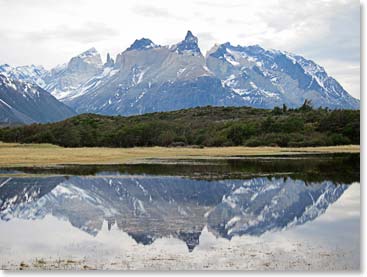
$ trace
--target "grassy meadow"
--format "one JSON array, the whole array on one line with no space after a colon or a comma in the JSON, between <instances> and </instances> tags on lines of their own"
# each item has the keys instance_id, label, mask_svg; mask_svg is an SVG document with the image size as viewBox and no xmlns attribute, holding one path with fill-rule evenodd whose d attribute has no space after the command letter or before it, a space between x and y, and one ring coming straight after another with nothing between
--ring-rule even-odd
<instances>
[{"instance_id":1,"label":"grassy meadow","mask_svg":"<svg viewBox=\"0 0 367 277\"><path fill-rule=\"evenodd\" d=\"M294 148L272 147L246 147L242 146L228 147L209 147L201 148L179 147L145 147L123 148L90 147L76 148L66 148L49 144L29 144L7 143L0 143L0 167L33 166L52 166L66 164L122 164L144 162L149 162L149 159L197 159L226 158L236 156L272 156L283 155L306 154L354 153L359 153L360 149L360 145L331 146L325 147L306 147Z\"/></svg>"}]
</instances>

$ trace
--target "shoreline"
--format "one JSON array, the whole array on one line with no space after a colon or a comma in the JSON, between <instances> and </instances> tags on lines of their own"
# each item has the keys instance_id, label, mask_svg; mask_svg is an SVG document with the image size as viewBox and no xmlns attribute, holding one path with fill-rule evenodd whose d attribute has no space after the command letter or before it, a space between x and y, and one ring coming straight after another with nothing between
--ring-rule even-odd
<instances>
[{"instance_id":1,"label":"shoreline","mask_svg":"<svg viewBox=\"0 0 367 277\"><path fill-rule=\"evenodd\" d=\"M315 242L310 240L291 237L286 241L282 240L280 242L271 241L272 236L276 237L276 233L270 233L260 237L234 237L232 241L218 240L209 234L208 238L203 238L203 244L196 247L193 252L187 252L186 245L173 239L161 238L149 246L133 243L127 247L110 249L103 249L92 254L84 255L73 253L62 248L59 255L33 255L29 257L20 256L16 258L11 253L2 263L0 269L13 271L22 270L28 271L51 270L156 270L160 271L207 270L220 270L229 271L233 270L250 271L267 271L271 270L282 271L288 270L333 271L356 271L361 267L356 259L344 259L351 254L351 249L333 249L323 243ZM106 250L110 255L104 255Z\"/></svg>"},{"instance_id":2,"label":"shoreline","mask_svg":"<svg viewBox=\"0 0 367 277\"><path fill-rule=\"evenodd\" d=\"M209 147L201 148L179 147L170 148L166 147L146 147L124 148L87 147L83 148L65 148L49 144L29 144L7 143L0 143L0 167L7 168L23 166L48 166L71 165L109 165L147 163L155 159L194 159L198 160L203 159L215 159L257 157L279 157L283 156L335 154L348 153L360 153L360 145L327 146L319 147L303 147L295 148L273 147L244 147L240 146L232 147Z\"/></svg>"}]
</instances>

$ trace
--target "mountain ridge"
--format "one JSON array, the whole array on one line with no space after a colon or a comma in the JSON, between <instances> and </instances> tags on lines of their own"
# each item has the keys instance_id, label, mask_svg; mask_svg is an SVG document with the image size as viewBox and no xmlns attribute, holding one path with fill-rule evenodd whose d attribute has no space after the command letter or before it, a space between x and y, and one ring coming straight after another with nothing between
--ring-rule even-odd
<instances>
[{"instance_id":1,"label":"mountain ridge","mask_svg":"<svg viewBox=\"0 0 367 277\"><path fill-rule=\"evenodd\" d=\"M327 107L333 109L359 109L359 100L352 97L335 79L328 75L323 67L310 60L288 52L277 50L267 50L258 45L242 46L234 46L229 42L215 45L203 55L198 45L198 38L189 30L182 41L172 45L158 45L148 38L137 39L128 48L117 55L113 60L109 53L104 64L96 48L91 48L70 59L67 63L49 70L37 66L13 67L6 64L0 66L0 72L8 76L37 84L61 101L79 113L96 113L108 115L131 115L174 110L204 106L246 106L270 109L284 104L292 108L300 107L306 99L311 100L314 107Z\"/></svg>"},{"instance_id":2,"label":"mountain ridge","mask_svg":"<svg viewBox=\"0 0 367 277\"><path fill-rule=\"evenodd\" d=\"M19 80L15 80L0 73L0 124L29 124L39 122L44 123L62 120L75 115L75 113L71 108L60 102L50 94L35 84Z\"/></svg>"}]
</instances>

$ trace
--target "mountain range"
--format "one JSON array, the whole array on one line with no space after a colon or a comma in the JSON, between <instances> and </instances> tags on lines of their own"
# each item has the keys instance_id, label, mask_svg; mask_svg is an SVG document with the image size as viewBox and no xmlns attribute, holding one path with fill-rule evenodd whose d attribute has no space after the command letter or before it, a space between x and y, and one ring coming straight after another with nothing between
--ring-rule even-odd
<instances>
[{"instance_id":1,"label":"mountain range","mask_svg":"<svg viewBox=\"0 0 367 277\"><path fill-rule=\"evenodd\" d=\"M276 50L266 50L258 45L248 46L233 46L229 42L213 46L204 57L198 45L198 39L189 30L183 40L171 46L163 46L156 44L147 38L136 40L124 51L118 54L114 60L108 53L105 63L94 47L72 58L66 63L49 70L34 65L13 67L6 64L0 66L0 73L15 82L29 83L48 93L77 113L96 113L108 115L131 115L162 111L167 111L200 106L248 106L260 108L271 108L285 104L289 107L300 107L306 99L311 100L314 107L327 107L333 109L359 109L359 101L348 94L338 82L327 74L323 67L298 55ZM61 117L50 114L49 118L41 120L28 114L21 108L17 109L19 113L24 114L32 120L19 115L18 120L24 123L54 121L73 115L63 104L55 109L56 113L65 113ZM10 111L8 106L15 107L2 96L5 92L1 86L0 122L11 122L17 118L17 113Z\"/></svg>"}]
</instances>

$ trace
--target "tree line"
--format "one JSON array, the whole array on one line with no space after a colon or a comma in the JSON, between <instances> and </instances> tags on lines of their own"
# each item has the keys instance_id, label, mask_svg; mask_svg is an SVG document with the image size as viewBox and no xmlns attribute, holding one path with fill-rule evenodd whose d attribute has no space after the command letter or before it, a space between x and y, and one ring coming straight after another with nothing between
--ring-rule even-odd
<instances>
[{"instance_id":1,"label":"tree line","mask_svg":"<svg viewBox=\"0 0 367 277\"><path fill-rule=\"evenodd\" d=\"M313 109L309 102L305 101L303 105L296 109L289 109L285 105L269 110L246 107L202 107L169 112L161 112L128 117L116 116L107 116L92 114L82 114L60 122L45 124L35 124L19 127L8 127L0 129L0 140L6 142L33 143L49 143L67 147L95 147L99 146L112 147L161 146L239 146L280 146L284 147L323 146L354 144L360 144L360 110L330 110L326 108Z\"/></svg>"}]
</instances>

